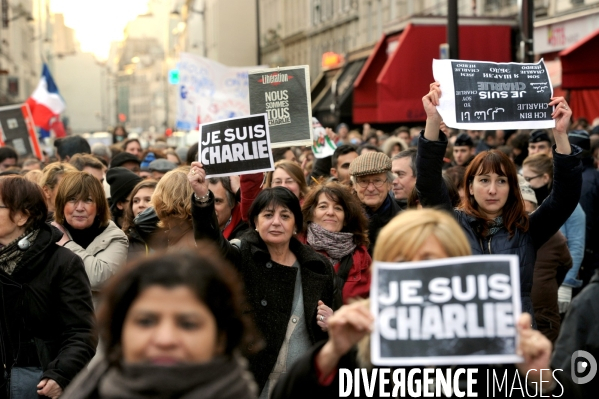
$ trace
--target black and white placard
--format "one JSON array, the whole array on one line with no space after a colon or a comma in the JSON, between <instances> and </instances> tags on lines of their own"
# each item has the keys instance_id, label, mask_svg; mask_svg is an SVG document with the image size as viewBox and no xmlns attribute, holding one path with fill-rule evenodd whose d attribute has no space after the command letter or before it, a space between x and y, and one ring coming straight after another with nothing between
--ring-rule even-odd
<instances>
[{"instance_id":1,"label":"black and white placard","mask_svg":"<svg viewBox=\"0 0 599 399\"><path fill-rule=\"evenodd\" d=\"M198 157L207 173L207 178L221 176L237 175L274 170L270 141L269 129L266 114L259 114L200 125L200 136L198 152Z\"/></svg>"},{"instance_id":2,"label":"black and white placard","mask_svg":"<svg viewBox=\"0 0 599 399\"><path fill-rule=\"evenodd\" d=\"M371 310L375 318L375 327L371 337L371 360L374 365L402 366L464 364L487 364L521 362L522 358L516 355L517 343L516 322L521 310L518 258L513 255L485 255L416 262L394 263L374 262L371 290Z\"/></svg>"},{"instance_id":3,"label":"black and white placard","mask_svg":"<svg viewBox=\"0 0 599 399\"><path fill-rule=\"evenodd\" d=\"M446 125L453 128L475 130L555 128L555 122L552 118L553 107L548 106L553 90L549 75L543 60L533 64L513 63L496 63L480 61L440 60L434 59L433 64L433 74L436 82L440 82L442 94L437 108Z\"/></svg>"},{"instance_id":4,"label":"black and white placard","mask_svg":"<svg viewBox=\"0 0 599 399\"><path fill-rule=\"evenodd\" d=\"M249 71L249 92L250 110L251 114L267 113L268 117L271 136L271 144L273 148L292 146L307 146L312 145L313 141L310 88L309 79L309 66L298 66L255 70Z\"/></svg>"}]
</instances>

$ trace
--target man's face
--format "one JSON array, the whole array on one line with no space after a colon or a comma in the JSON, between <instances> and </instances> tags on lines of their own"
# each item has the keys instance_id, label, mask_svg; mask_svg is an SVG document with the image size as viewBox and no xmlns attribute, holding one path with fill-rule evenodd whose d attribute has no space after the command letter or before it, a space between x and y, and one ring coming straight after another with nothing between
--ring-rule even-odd
<instances>
[{"instance_id":1,"label":"man's face","mask_svg":"<svg viewBox=\"0 0 599 399\"><path fill-rule=\"evenodd\" d=\"M505 144L505 132L502 130L497 130L496 133L496 137L495 142L496 146L500 146Z\"/></svg>"},{"instance_id":2,"label":"man's face","mask_svg":"<svg viewBox=\"0 0 599 399\"><path fill-rule=\"evenodd\" d=\"M355 187L356 193L360 201L374 211L378 210L385 200L390 190L390 182L387 181L387 174L385 173L376 174L356 177L356 182Z\"/></svg>"},{"instance_id":3,"label":"man's face","mask_svg":"<svg viewBox=\"0 0 599 399\"><path fill-rule=\"evenodd\" d=\"M140 164L136 162L132 161L127 161L122 164L121 167L123 167L138 175L140 175Z\"/></svg>"},{"instance_id":4,"label":"man's face","mask_svg":"<svg viewBox=\"0 0 599 399\"><path fill-rule=\"evenodd\" d=\"M545 141L540 141L542 142L530 143L529 142L528 149L529 155L541 154L545 154L549 156L551 155L551 148L550 143L549 143Z\"/></svg>"},{"instance_id":5,"label":"man's face","mask_svg":"<svg viewBox=\"0 0 599 399\"><path fill-rule=\"evenodd\" d=\"M101 183L103 183L104 179L104 174L102 170L101 169L97 169L89 166L85 166L87 167L84 167L83 172L87 172L88 173L95 177Z\"/></svg>"},{"instance_id":6,"label":"man's face","mask_svg":"<svg viewBox=\"0 0 599 399\"><path fill-rule=\"evenodd\" d=\"M215 210L221 231L226 225L231 216L233 208L229 205L226 194L227 194L226 190L220 181L216 184L209 184L209 189L213 194L215 198Z\"/></svg>"},{"instance_id":7,"label":"man's face","mask_svg":"<svg viewBox=\"0 0 599 399\"><path fill-rule=\"evenodd\" d=\"M343 126L342 125L339 129L338 134L341 139L343 139L347 138L349 131L347 127Z\"/></svg>"},{"instance_id":8,"label":"man's face","mask_svg":"<svg viewBox=\"0 0 599 399\"><path fill-rule=\"evenodd\" d=\"M481 135L481 131L479 130L467 130L467 134L473 139L471 140L477 140L479 139Z\"/></svg>"},{"instance_id":9,"label":"man's face","mask_svg":"<svg viewBox=\"0 0 599 399\"><path fill-rule=\"evenodd\" d=\"M349 184L350 181L349 168L350 165L353 160L358 157L357 152L351 152L343 155L340 155L337 159L337 164L335 168L331 168L331 175L337 178L340 183L345 184Z\"/></svg>"},{"instance_id":10,"label":"man's face","mask_svg":"<svg viewBox=\"0 0 599 399\"><path fill-rule=\"evenodd\" d=\"M18 161L14 158L7 158L1 163L0 164L0 171L4 171L11 167L16 166L17 162Z\"/></svg>"},{"instance_id":11,"label":"man's face","mask_svg":"<svg viewBox=\"0 0 599 399\"><path fill-rule=\"evenodd\" d=\"M406 157L398 159L392 161L392 172L397 176L393 181L393 190L395 199L402 200L408 198L414 187L416 182L416 177L414 175L410 165L411 161L411 157Z\"/></svg>"},{"instance_id":12,"label":"man's face","mask_svg":"<svg viewBox=\"0 0 599 399\"><path fill-rule=\"evenodd\" d=\"M455 146L453 150L453 155L456 165L461 166L463 166L473 154L474 149L468 146Z\"/></svg>"},{"instance_id":13,"label":"man's face","mask_svg":"<svg viewBox=\"0 0 599 399\"><path fill-rule=\"evenodd\" d=\"M411 139L410 136L409 132L405 131L403 131L398 134L398 138L399 138L403 140L408 144L409 144Z\"/></svg>"}]
</instances>

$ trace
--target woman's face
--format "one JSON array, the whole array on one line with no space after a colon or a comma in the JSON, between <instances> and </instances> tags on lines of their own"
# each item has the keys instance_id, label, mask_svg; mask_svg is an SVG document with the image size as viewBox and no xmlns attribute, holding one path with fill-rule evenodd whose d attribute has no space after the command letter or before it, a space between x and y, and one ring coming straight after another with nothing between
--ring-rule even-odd
<instances>
[{"instance_id":1,"label":"woman's face","mask_svg":"<svg viewBox=\"0 0 599 399\"><path fill-rule=\"evenodd\" d=\"M509 189L508 178L505 176L501 176L494 172L490 172L485 174L475 175L473 181L469 186L469 192L474 198L481 213L486 217L491 219L502 215L502 211L509 194Z\"/></svg>"},{"instance_id":2,"label":"woman's face","mask_svg":"<svg viewBox=\"0 0 599 399\"><path fill-rule=\"evenodd\" d=\"M288 208L280 206L275 208L268 206L261 211L255 221L257 231L264 242L268 245L275 245L288 244L295 231L295 219L293 214Z\"/></svg>"},{"instance_id":3,"label":"woman's face","mask_svg":"<svg viewBox=\"0 0 599 399\"><path fill-rule=\"evenodd\" d=\"M148 188L143 188L139 190L135 195L132 200L132 209L134 217L135 217L141 212L145 209L151 206L151 198L153 193L155 189L147 187Z\"/></svg>"},{"instance_id":4,"label":"woman's face","mask_svg":"<svg viewBox=\"0 0 599 399\"><path fill-rule=\"evenodd\" d=\"M61 174L57 176L57 181L53 189L51 189L47 186L43 186L43 191L45 196L48 209L49 212L55 212L55 204L56 196L58 192L58 187L64 176L64 174Z\"/></svg>"},{"instance_id":5,"label":"woman's face","mask_svg":"<svg viewBox=\"0 0 599 399\"><path fill-rule=\"evenodd\" d=\"M401 256L393 260L395 262L399 262L414 261L412 262L421 261L439 259L443 259L449 256L443 247L438 239L435 235L431 235L421 246L416 252L414 256L410 259L405 259Z\"/></svg>"},{"instance_id":6,"label":"woman's face","mask_svg":"<svg viewBox=\"0 0 599 399\"><path fill-rule=\"evenodd\" d=\"M522 176L528 181L530 185L533 189L537 189L542 187L548 184L550 180L548 173L542 174L529 167L527 164L522 167Z\"/></svg>"},{"instance_id":7,"label":"woman's face","mask_svg":"<svg viewBox=\"0 0 599 399\"><path fill-rule=\"evenodd\" d=\"M25 229L24 226L28 219L22 212L18 212L13 216L13 220L10 219L10 209L2 207L0 207L0 244L7 245L25 233ZM0 205L5 206L4 200L0 199Z\"/></svg>"},{"instance_id":8,"label":"woman's face","mask_svg":"<svg viewBox=\"0 0 599 399\"><path fill-rule=\"evenodd\" d=\"M67 222L70 226L76 229L85 229L91 227L93 224L97 214L97 208L96 204L92 198L89 197L85 199L71 199L66 202L64 209L64 215Z\"/></svg>"},{"instance_id":9,"label":"woman's face","mask_svg":"<svg viewBox=\"0 0 599 399\"><path fill-rule=\"evenodd\" d=\"M344 223L344 209L339 203L329 199L325 193L320 193L316 206L313 211L312 220L315 223L329 231L334 232L339 232L343 229Z\"/></svg>"},{"instance_id":10,"label":"woman's face","mask_svg":"<svg viewBox=\"0 0 599 399\"><path fill-rule=\"evenodd\" d=\"M127 144L127 145L125 149L126 152L131 154L137 157L138 158L140 158L142 153L142 149L140 145L137 141L132 141Z\"/></svg>"},{"instance_id":11,"label":"woman's face","mask_svg":"<svg viewBox=\"0 0 599 399\"><path fill-rule=\"evenodd\" d=\"M300 199L300 187L296 180L292 177L284 170L282 168L278 168L273 172L272 181L272 187L282 186L287 188L295 194Z\"/></svg>"},{"instance_id":12,"label":"woman's face","mask_svg":"<svg viewBox=\"0 0 599 399\"><path fill-rule=\"evenodd\" d=\"M123 360L127 363L146 363L166 366L184 363L201 363L210 361L213 357L223 352L224 344L218 337L218 332L215 317L207 306L198 300L192 291L186 286L177 286L169 288L157 285L152 285L144 290L134 301L128 311L123 325L122 340Z\"/></svg>"}]
</instances>

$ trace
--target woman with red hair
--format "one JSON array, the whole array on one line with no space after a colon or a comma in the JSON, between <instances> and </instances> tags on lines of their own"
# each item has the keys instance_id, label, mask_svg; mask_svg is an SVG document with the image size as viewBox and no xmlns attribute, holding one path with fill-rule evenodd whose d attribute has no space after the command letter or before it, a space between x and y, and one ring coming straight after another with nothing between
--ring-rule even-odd
<instances>
[{"instance_id":1,"label":"woman with red hair","mask_svg":"<svg viewBox=\"0 0 599 399\"><path fill-rule=\"evenodd\" d=\"M577 206L582 186L582 166L576 156L581 152L579 147L570 145L567 134L572 111L563 97L554 97L548 105L555 108L552 116L557 125L553 130L556 145L553 149L554 169L554 184L550 195L535 212L527 216L519 187L515 166L506 155L496 150L484 151L477 155L466 170L464 178L465 197L458 208L452 209L446 188L442 181L443 158L447 144L447 138L440 130L441 117L436 109L441 95L440 83L432 83L428 94L422 98L427 117L426 127L418 142L417 169L417 187L422 205L441 207L453 211L457 220L462 227L470 243L473 254L514 254L519 256L522 311L534 314L530 297L532 286L534 265L538 248L557 232Z\"/></svg>"}]
</instances>

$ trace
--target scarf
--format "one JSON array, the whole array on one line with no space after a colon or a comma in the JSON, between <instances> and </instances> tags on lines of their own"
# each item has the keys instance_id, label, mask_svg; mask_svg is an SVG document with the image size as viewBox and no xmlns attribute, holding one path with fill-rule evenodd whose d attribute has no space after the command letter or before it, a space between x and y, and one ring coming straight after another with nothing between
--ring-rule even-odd
<instances>
[{"instance_id":1,"label":"scarf","mask_svg":"<svg viewBox=\"0 0 599 399\"><path fill-rule=\"evenodd\" d=\"M7 275L12 275L19 265L22 258L26 250L21 250L18 246L18 242L29 234L32 234L28 239L31 245L35 240L40 230L36 229L25 233L8 244L0 249L0 269L4 271Z\"/></svg>"},{"instance_id":2,"label":"scarf","mask_svg":"<svg viewBox=\"0 0 599 399\"><path fill-rule=\"evenodd\" d=\"M241 220L241 211L240 206L235 206L233 209L231 216L228 221L227 224L223 230L223 235L228 241L230 236L233 232Z\"/></svg>"},{"instance_id":3,"label":"scarf","mask_svg":"<svg viewBox=\"0 0 599 399\"><path fill-rule=\"evenodd\" d=\"M537 199L537 202L539 206L549 195L551 191L551 190L548 185L544 185L544 186L537 188L533 188L533 190Z\"/></svg>"},{"instance_id":4,"label":"scarf","mask_svg":"<svg viewBox=\"0 0 599 399\"><path fill-rule=\"evenodd\" d=\"M490 237L496 234L500 229L504 227L503 224L503 220L502 216L499 216L494 219L490 221L486 225L483 225L482 221L477 220L475 217L468 215L468 220L470 224L477 222L478 226L476 228L477 234L486 237Z\"/></svg>"},{"instance_id":5,"label":"scarf","mask_svg":"<svg viewBox=\"0 0 599 399\"><path fill-rule=\"evenodd\" d=\"M307 231L307 242L315 251L324 251L333 266L339 262L343 257L355 251L356 245L353 240L353 234L346 232L333 232L329 231L315 223L309 223Z\"/></svg>"},{"instance_id":6,"label":"scarf","mask_svg":"<svg viewBox=\"0 0 599 399\"><path fill-rule=\"evenodd\" d=\"M98 388L99 397L104 399L115 398L127 398L134 399L149 398L214 399L251 399L256 397L253 391L255 384L251 375L234 359L219 357L207 363L195 365L158 366L145 364L123 365L121 369L111 367L99 383Z\"/></svg>"},{"instance_id":7,"label":"scarf","mask_svg":"<svg viewBox=\"0 0 599 399\"><path fill-rule=\"evenodd\" d=\"M83 248L86 249L95 239L98 236L105 230L107 226L103 227L100 226L100 222L98 218L96 218L91 226L85 229L77 229L68 224L65 218L64 226L67 230L72 240L77 244Z\"/></svg>"}]
</instances>

